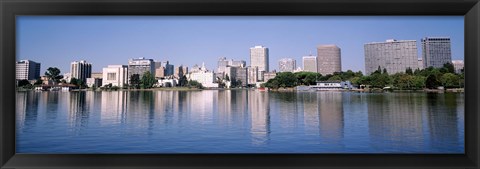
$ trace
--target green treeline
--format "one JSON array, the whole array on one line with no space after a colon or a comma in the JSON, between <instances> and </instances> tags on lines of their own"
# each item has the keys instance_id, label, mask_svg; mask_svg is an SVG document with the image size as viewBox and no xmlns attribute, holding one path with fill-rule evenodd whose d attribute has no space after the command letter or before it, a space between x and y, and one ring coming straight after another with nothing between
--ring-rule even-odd
<instances>
[{"instance_id":1,"label":"green treeline","mask_svg":"<svg viewBox=\"0 0 480 169\"><path fill-rule=\"evenodd\" d=\"M324 76L318 73L310 72L298 72L294 73L290 72L284 72L278 73L276 77L267 81L266 83L262 84L262 87L266 87L276 89L281 87L284 88L293 87L301 85L315 85L317 81L350 81L354 86L359 87L363 85L373 88L378 88L391 87L392 89L409 90L417 90L426 88L431 89L436 89L441 86L448 88L464 88L464 73L463 68L460 74L455 73L454 67L451 63L447 63L441 68L436 68L430 67L422 70L418 69L414 71L409 68L404 71L406 72L392 74L388 74L387 70L379 68L374 72L369 75L363 75L362 71L354 72L350 70L343 72L335 72L333 75L329 74Z\"/></svg>"}]
</instances>

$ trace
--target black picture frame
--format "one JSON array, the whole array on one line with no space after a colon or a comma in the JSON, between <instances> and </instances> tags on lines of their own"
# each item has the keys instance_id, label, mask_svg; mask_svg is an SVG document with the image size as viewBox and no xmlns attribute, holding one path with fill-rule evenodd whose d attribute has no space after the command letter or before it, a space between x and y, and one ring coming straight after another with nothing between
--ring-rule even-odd
<instances>
[{"instance_id":1,"label":"black picture frame","mask_svg":"<svg viewBox=\"0 0 480 169\"><path fill-rule=\"evenodd\" d=\"M480 78L479 73L480 57L480 5L478 0L201 0L101 0L0 0L0 124L0 168L303 168L418 168L478 168L480 160L479 151L479 134L480 122L478 114L479 100L478 82ZM52 154L15 154L15 92L15 17L20 15L456 15L465 17L465 69L466 73L465 98L465 155L432 154L428 155L420 154L413 155L401 154L260 154L165 154L160 155L150 154L70 154L66 155Z\"/></svg>"}]
</instances>

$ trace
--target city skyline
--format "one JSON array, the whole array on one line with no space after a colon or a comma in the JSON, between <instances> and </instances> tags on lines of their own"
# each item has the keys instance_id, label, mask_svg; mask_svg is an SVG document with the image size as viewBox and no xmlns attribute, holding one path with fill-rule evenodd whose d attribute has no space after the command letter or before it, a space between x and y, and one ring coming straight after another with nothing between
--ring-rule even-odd
<instances>
[{"instance_id":1,"label":"city skyline","mask_svg":"<svg viewBox=\"0 0 480 169\"><path fill-rule=\"evenodd\" d=\"M396 39L417 40L417 47L421 38L431 36L446 36L451 37L452 49L452 60L463 60L463 41L464 37L463 28L463 17L426 17L422 16L404 17L345 17L335 16L323 17L319 16L293 17L226 17L187 17L96 17L22 16L18 19L17 60L29 59L42 63L41 74L49 67L58 67L62 73L69 73L69 63L75 60L85 60L92 64L92 72L99 72L108 65L128 65L128 59L142 57L148 58L163 62L167 60L174 65L183 65L189 67L204 62L208 70L216 70L218 57L225 57L237 60L249 61L249 48L259 45L269 48L269 64L270 70L278 70L278 60L287 56L299 61L309 53L316 50L316 45L327 44L334 44L342 49L341 63L342 71L351 70L365 72L363 44L373 42L380 42L386 39ZM260 26L254 30L246 28L252 25ZM419 48L417 57L421 58L421 52ZM348 25L356 25L354 30ZM316 25L321 27L311 28ZM195 25L195 29L190 28Z\"/></svg>"}]
</instances>

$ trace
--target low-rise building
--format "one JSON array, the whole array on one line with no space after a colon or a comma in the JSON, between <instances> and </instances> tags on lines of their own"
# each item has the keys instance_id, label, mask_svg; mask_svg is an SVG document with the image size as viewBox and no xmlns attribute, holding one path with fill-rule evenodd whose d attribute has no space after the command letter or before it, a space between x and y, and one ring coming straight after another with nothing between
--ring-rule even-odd
<instances>
[{"instance_id":1,"label":"low-rise building","mask_svg":"<svg viewBox=\"0 0 480 169\"><path fill-rule=\"evenodd\" d=\"M177 86L178 82L178 79L175 79L172 78L168 79L161 79L157 80L157 86L160 87L172 87Z\"/></svg>"},{"instance_id":2,"label":"low-rise building","mask_svg":"<svg viewBox=\"0 0 480 169\"><path fill-rule=\"evenodd\" d=\"M458 74L462 73L462 69L464 69L464 61L462 60L453 60L452 63L454 67L455 71L455 73L459 73Z\"/></svg>"},{"instance_id":3,"label":"low-rise building","mask_svg":"<svg viewBox=\"0 0 480 169\"><path fill-rule=\"evenodd\" d=\"M218 88L218 83L215 83L216 77L215 73L213 72L211 72L206 69L204 64L203 63L201 68L198 68L198 66L194 66L194 67L187 77L187 80L193 80L198 82L202 84L203 87L212 88Z\"/></svg>"},{"instance_id":4,"label":"low-rise building","mask_svg":"<svg viewBox=\"0 0 480 169\"><path fill-rule=\"evenodd\" d=\"M128 84L128 66L124 65L108 65L108 67L104 68L103 69L102 87L103 86L110 84L112 84L112 86L123 87L127 84Z\"/></svg>"},{"instance_id":5,"label":"low-rise building","mask_svg":"<svg viewBox=\"0 0 480 169\"><path fill-rule=\"evenodd\" d=\"M103 78L95 78L91 77L93 78L87 78L87 80L86 85L91 88L92 87L100 87L102 86L102 82Z\"/></svg>"},{"instance_id":6,"label":"low-rise building","mask_svg":"<svg viewBox=\"0 0 480 169\"><path fill-rule=\"evenodd\" d=\"M269 82L267 81L276 77L276 71L272 71L274 72L270 72L264 73L264 82Z\"/></svg>"},{"instance_id":7,"label":"low-rise building","mask_svg":"<svg viewBox=\"0 0 480 169\"><path fill-rule=\"evenodd\" d=\"M311 89L318 90L340 90L351 89L353 88L350 81L320 81L315 85L310 86Z\"/></svg>"}]
</instances>

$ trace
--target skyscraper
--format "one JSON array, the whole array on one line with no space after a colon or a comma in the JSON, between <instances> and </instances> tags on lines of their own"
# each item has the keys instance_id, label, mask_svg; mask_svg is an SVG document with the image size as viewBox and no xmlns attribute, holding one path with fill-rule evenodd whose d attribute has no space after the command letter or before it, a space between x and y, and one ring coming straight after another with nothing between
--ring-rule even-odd
<instances>
[{"instance_id":1,"label":"skyscraper","mask_svg":"<svg viewBox=\"0 0 480 169\"><path fill-rule=\"evenodd\" d=\"M84 60L80 60L82 61L77 61L71 62L71 67L70 71L71 75L71 78L75 78L84 81L82 82L86 82L86 79L91 77L91 72L92 68L90 63L88 63Z\"/></svg>"},{"instance_id":2,"label":"skyscraper","mask_svg":"<svg viewBox=\"0 0 480 169\"><path fill-rule=\"evenodd\" d=\"M165 67L165 76L169 76L174 74L174 65L170 64L170 62L168 61L164 61L161 66Z\"/></svg>"},{"instance_id":3,"label":"skyscraper","mask_svg":"<svg viewBox=\"0 0 480 169\"><path fill-rule=\"evenodd\" d=\"M394 74L400 72L405 72L406 68L410 68L413 70L418 67L418 62L417 45L415 40L398 40L390 39L385 42L376 42L368 43L364 45L365 55L365 67L366 75L369 75L375 71L377 71L379 66L382 70L386 69L389 74Z\"/></svg>"},{"instance_id":4,"label":"skyscraper","mask_svg":"<svg viewBox=\"0 0 480 169\"><path fill-rule=\"evenodd\" d=\"M258 71L268 72L269 70L269 49L263 46L256 46L252 48L250 48L250 66L254 67L258 67Z\"/></svg>"},{"instance_id":5,"label":"skyscraper","mask_svg":"<svg viewBox=\"0 0 480 169\"><path fill-rule=\"evenodd\" d=\"M40 68L41 64L30 60L21 60L18 62L16 62L16 79L19 80L32 80L40 78Z\"/></svg>"},{"instance_id":6,"label":"skyscraper","mask_svg":"<svg viewBox=\"0 0 480 169\"><path fill-rule=\"evenodd\" d=\"M317 65L318 64L317 61L317 57L315 56L305 56L302 58L303 62L303 71L308 72L318 72Z\"/></svg>"},{"instance_id":7,"label":"skyscraper","mask_svg":"<svg viewBox=\"0 0 480 169\"><path fill-rule=\"evenodd\" d=\"M335 72L340 72L341 70L341 53L340 48L335 45L321 45L317 47L317 67L318 73L322 74L323 75L332 74Z\"/></svg>"},{"instance_id":8,"label":"skyscraper","mask_svg":"<svg viewBox=\"0 0 480 169\"><path fill-rule=\"evenodd\" d=\"M128 65L128 81L130 84L130 80L133 74L138 74L139 76L140 79L147 71L154 75L156 73L155 70L155 62L151 59L146 59L142 57L141 58L135 59L130 59Z\"/></svg>"},{"instance_id":9,"label":"skyscraper","mask_svg":"<svg viewBox=\"0 0 480 169\"><path fill-rule=\"evenodd\" d=\"M427 68L431 66L438 68L442 67L446 63L451 63L452 59L451 58L451 45L450 38L448 37L426 37L421 39L422 45L422 56L423 60L424 68Z\"/></svg>"},{"instance_id":10,"label":"skyscraper","mask_svg":"<svg viewBox=\"0 0 480 169\"><path fill-rule=\"evenodd\" d=\"M279 60L279 71L282 72L293 72L295 70L296 66L296 60L291 58L283 58Z\"/></svg>"}]
</instances>

